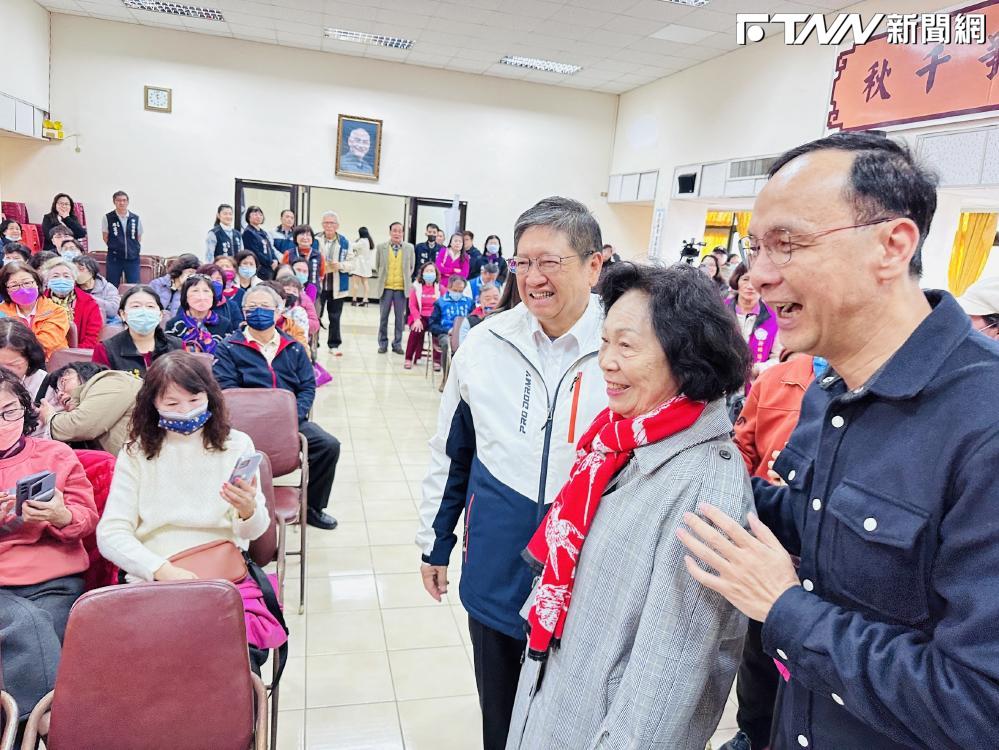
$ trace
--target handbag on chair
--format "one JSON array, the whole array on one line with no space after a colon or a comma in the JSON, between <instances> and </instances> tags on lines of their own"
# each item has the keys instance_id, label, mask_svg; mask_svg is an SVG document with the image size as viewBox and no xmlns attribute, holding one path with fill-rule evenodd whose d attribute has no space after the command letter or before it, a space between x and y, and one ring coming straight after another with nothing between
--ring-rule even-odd
<instances>
[{"instance_id":1,"label":"handbag on chair","mask_svg":"<svg viewBox=\"0 0 999 750\"><path fill-rule=\"evenodd\" d=\"M229 540L215 540L183 551L168 558L171 564L194 573L200 579L222 579L238 584L247 577L248 571L245 559L241 550Z\"/></svg>"}]
</instances>

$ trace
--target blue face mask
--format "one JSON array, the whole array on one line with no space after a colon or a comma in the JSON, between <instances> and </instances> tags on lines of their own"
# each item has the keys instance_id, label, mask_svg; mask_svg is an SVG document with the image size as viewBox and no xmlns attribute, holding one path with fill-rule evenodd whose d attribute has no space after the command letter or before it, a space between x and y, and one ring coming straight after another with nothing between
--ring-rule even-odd
<instances>
[{"instance_id":1,"label":"blue face mask","mask_svg":"<svg viewBox=\"0 0 999 750\"><path fill-rule=\"evenodd\" d=\"M448 294L450 299L453 301L458 301L463 300L464 296L463 292L451 290L449 290Z\"/></svg>"},{"instance_id":2,"label":"blue face mask","mask_svg":"<svg viewBox=\"0 0 999 750\"><path fill-rule=\"evenodd\" d=\"M241 277L245 279L249 279L256 275L256 268L241 266L238 268L238 272Z\"/></svg>"},{"instance_id":3,"label":"blue face mask","mask_svg":"<svg viewBox=\"0 0 999 750\"><path fill-rule=\"evenodd\" d=\"M436 280L436 274L432 273L423 274L423 280L425 284L433 284Z\"/></svg>"},{"instance_id":4,"label":"blue face mask","mask_svg":"<svg viewBox=\"0 0 999 750\"><path fill-rule=\"evenodd\" d=\"M125 318L129 328L140 334L144 335L154 331L161 319L160 311L147 309L132 309L127 312Z\"/></svg>"},{"instance_id":5,"label":"blue face mask","mask_svg":"<svg viewBox=\"0 0 999 750\"><path fill-rule=\"evenodd\" d=\"M185 414L160 411L159 427L174 432L184 435L190 435L203 427L212 416L206 403Z\"/></svg>"},{"instance_id":6,"label":"blue face mask","mask_svg":"<svg viewBox=\"0 0 999 750\"><path fill-rule=\"evenodd\" d=\"M71 279L59 278L48 279L47 285L50 290L55 294L59 296L66 296L72 291L75 285Z\"/></svg>"},{"instance_id":7,"label":"blue face mask","mask_svg":"<svg viewBox=\"0 0 999 750\"><path fill-rule=\"evenodd\" d=\"M301 273L295 272L295 276L301 284L306 284L308 281L308 273Z\"/></svg>"},{"instance_id":8,"label":"blue face mask","mask_svg":"<svg viewBox=\"0 0 999 750\"><path fill-rule=\"evenodd\" d=\"M827 360L823 357L815 356L813 359L813 371L816 378L820 377L827 371L829 364Z\"/></svg>"},{"instance_id":9,"label":"blue face mask","mask_svg":"<svg viewBox=\"0 0 999 750\"><path fill-rule=\"evenodd\" d=\"M254 330L263 331L274 327L275 323L275 310L271 309L258 307L251 310L246 313L245 318L248 326Z\"/></svg>"},{"instance_id":10,"label":"blue face mask","mask_svg":"<svg viewBox=\"0 0 999 750\"><path fill-rule=\"evenodd\" d=\"M223 282L212 280L211 284L215 297L218 298L221 296L223 289Z\"/></svg>"},{"instance_id":11,"label":"blue face mask","mask_svg":"<svg viewBox=\"0 0 999 750\"><path fill-rule=\"evenodd\" d=\"M66 249L61 252L61 257L67 260L72 261L81 255L79 251L74 248L72 249Z\"/></svg>"}]
</instances>

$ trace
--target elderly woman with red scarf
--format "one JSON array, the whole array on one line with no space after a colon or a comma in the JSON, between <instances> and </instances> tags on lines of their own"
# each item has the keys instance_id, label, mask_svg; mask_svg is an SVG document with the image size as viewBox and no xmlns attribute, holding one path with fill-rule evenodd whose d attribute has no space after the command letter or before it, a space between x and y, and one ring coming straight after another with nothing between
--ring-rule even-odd
<instances>
[{"instance_id":1,"label":"elderly woman with red scarf","mask_svg":"<svg viewBox=\"0 0 999 750\"><path fill-rule=\"evenodd\" d=\"M703 748L719 721L736 672L747 620L721 597L700 587L685 567L683 547L676 534L686 515L709 503L738 518L753 508L747 472L732 441L723 396L743 387L749 365L746 346L710 279L687 265L664 269L621 262L608 271L600 287L606 314L599 362L606 382L609 404L581 438L569 478L524 553L540 575L526 607L529 639L506 748Z\"/></svg>"}]
</instances>

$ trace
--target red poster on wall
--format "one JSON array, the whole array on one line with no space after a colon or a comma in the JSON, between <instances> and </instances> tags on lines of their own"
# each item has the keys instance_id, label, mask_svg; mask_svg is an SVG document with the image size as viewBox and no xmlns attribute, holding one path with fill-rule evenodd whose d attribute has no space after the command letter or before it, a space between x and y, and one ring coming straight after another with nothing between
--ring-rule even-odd
<instances>
[{"instance_id":1,"label":"red poster on wall","mask_svg":"<svg viewBox=\"0 0 999 750\"><path fill-rule=\"evenodd\" d=\"M838 56L827 124L828 128L847 131L918 122L999 109L999 0L990 0L952 11L949 15L949 32L914 44L898 44L898 32L880 34L864 44L854 46ZM961 39L960 27L966 21L958 17L984 16L984 33L979 35L984 41L976 43Z\"/></svg>"}]
</instances>

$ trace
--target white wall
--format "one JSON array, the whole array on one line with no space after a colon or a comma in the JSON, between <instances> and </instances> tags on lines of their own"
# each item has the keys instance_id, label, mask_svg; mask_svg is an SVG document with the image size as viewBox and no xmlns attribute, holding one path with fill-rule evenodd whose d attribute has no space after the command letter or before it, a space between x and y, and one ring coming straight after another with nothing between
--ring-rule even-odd
<instances>
[{"instance_id":1,"label":"white wall","mask_svg":"<svg viewBox=\"0 0 999 750\"><path fill-rule=\"evenodd\" d=\"M627 93L621 96L611 171L615 173L660 169L660 188L656 204L667 208L661 248L663 258L677 259L682 241L703 232L705 211L711 209L734 210L748 208L752 201L744 199L706 203L669 199L674 170L683 165L775 154L824 134L837 47L815 45L814 41L802 46L785 46L781 37L771 33L765 41L745 47ZM924 286L946 287L946 271L959 213L983 202L981 197L957 196L942 190L937 214L924 246ZM871 0L848 9L865 14L899 12L898 4L884 0ZM906 12L937 11L947 4L941 0L912 0L906 4Z\"/></svg>"},{"instance_id":2,"label":"white wall","mask_svg":"<svg viewBox=\"0 0 999 750\"><path fill-rule=\"evenodd\" d=\"M433 197L450 197L457 192L469 204L467 225L478 234L498 233L511 249L514 218L538 199L556 193L578 198L595 210L609 239L628 234L620 225L631 214L611 210L599 193L606 189L618 97L378 61L56 14L52 16L52 110L70 133L80 133L80 154L75 153L73 139L51 144L0 143L0 168L7 197L27 201L33 219L42 215L57 190L66 190L86 205L93 247L100 247L99 216L111 208L110 194L119 187L129 192L134 210L143 217L147 252L172 254L189 248L198 251L218 203L232 201L235 177ZM338 112L384 119L380 182L373 184L334 177L333 161ZM173 88L173 114L145 112L142 99L144 84Z\"/></svg>"},{"instance_id":3,"label":"white wall","mask_svg":"<svg viewBox=\"0 0 999 750\"><path fill-rule=\"evenodd\" d=\"M0 91L43 109L48 109L49 99L49 59L50 45L49 12L32 0L1 0L0 22L4 30L2 47L0 51L3 61L0 65Z\"/></svg>"}]
</instances>

